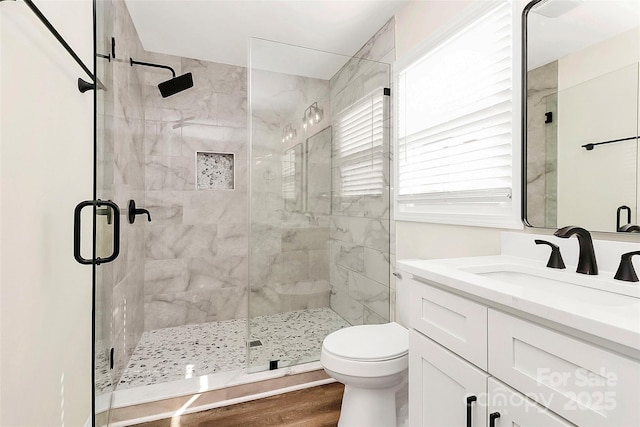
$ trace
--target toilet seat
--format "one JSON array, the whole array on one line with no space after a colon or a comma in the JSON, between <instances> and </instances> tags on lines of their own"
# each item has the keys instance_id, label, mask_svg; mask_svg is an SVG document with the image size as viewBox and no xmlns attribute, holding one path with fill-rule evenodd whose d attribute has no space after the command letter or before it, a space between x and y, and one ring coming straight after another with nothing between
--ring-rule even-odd
<instances>
[{"instance_id":1,"label":"toilet seat","mask_svg":"<svg viewBox=\"0 0 640 427\"><path fill-rule=\"evenodd\" d=\"M393 322L388 324L360 325L346 328L333 332L326 337L323 343L324 350L333 355L348 360L366 362L377 362L395 359L408 354L408 334L406 329L397 323Z\"/></svg>"},{"instance_id":2,"label":"toilet seat","mask_svg":"<svg viewBox=\"0 0 640 427\"><path fill-rule=\"evenodd\" d=\"M408 330L396 323L375 325L361 325L342 329L328 335L323 342L321 354L321 362L324 368L335 373L366 378L381 377L398 374L408 368Z\"/></svg>"}]
</instances>

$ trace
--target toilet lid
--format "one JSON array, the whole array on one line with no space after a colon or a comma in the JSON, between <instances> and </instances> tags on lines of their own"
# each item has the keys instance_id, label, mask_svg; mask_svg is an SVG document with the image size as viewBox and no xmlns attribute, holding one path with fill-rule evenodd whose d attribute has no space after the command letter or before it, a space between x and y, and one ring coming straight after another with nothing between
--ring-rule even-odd
<instances>
[{"instance_id":1,"label":"toilet lid","mask_svg":"<svg viewBox=\"0 0 640 427\"><path fill-rule=\"evenodd\" d=\"M360 325L341 329L328 335L323 342L323 349L339 357L354 360L380 361L398 358L408 353L408 330L396 323L374 325Z\"/></svg>"}]
</instances>

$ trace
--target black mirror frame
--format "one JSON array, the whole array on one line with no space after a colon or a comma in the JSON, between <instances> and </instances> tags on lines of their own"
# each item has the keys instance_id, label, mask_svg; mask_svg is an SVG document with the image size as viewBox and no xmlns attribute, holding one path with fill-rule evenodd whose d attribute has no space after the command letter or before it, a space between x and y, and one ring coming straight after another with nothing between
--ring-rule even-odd
<instances>
[{"instance_id":1,"label":"black mirror frame","mask_svg":"<svg viewBox=\"0 0 640 427\"><path fill-rule=\"evenodd\" d=\"M545 0L531 0L524 8L521 17L521 44L522 42L521 51L521 80L522 84L521 89L521 171L522 175L521 184L521 218L524 225L531 228L544 228L542 227L535 227L528 222L527 215L527 18L530 11L534 6Z\"/></svg>"}]
</instances>

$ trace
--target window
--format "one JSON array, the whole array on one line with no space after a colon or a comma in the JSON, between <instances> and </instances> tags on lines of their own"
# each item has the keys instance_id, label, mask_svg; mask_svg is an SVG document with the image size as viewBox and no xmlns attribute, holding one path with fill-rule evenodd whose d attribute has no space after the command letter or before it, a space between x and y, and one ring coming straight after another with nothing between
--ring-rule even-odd
<instances>
[{"instance_id":1,"label":"window","mask_svg":"<svg viewBox=\"0 0 640 427\"><path fill-rule=\"evenodd\" d=\"M512 9L510 2L492 3L489 11L486 6L480 15L476 10L474 20L465 24L454 32L450 31L444 41L426 46L415 60L399 69L396 75L398 91L398 106L396 158L396 218L432 222L505 227L521 227L518 202L514 202L514 183L519 181L519 156L514 155L514 126L514 115ZM518 174L514 180L514 169Z\"/></svg>"},{"instance_id":2,"label":"window","mask_svg":"<svg viewBox=\"0 0 640 427\"><path fill-rule=\"evenodd\" d=\"M363 98L339 114L335 123L335 160L339 176L337 182L337 195L345 198L368 195L382 195L384 183L383 176L384 107L383 89L379 89L375 93Z\"/></svg>"}]
</instances>

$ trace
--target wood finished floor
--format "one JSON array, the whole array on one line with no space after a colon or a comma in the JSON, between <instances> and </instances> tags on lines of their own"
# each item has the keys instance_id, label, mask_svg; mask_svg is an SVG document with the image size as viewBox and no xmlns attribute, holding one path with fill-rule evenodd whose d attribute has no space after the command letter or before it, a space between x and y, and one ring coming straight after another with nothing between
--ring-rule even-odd
<instances>
[{"instance_id":1,"label":"wood finished floor","mask_svg":"<svg viewBox=\"0 0 640 427\"><path fill-rule=\"evenodd\" d=\"M336 427L339 417L344 385L339 383L325 385L287 393L257 400L181 416L176 419L165 419L135 425L139 427L264 427L268 426L291 427Z\"/></svg>"}]
</instances>

